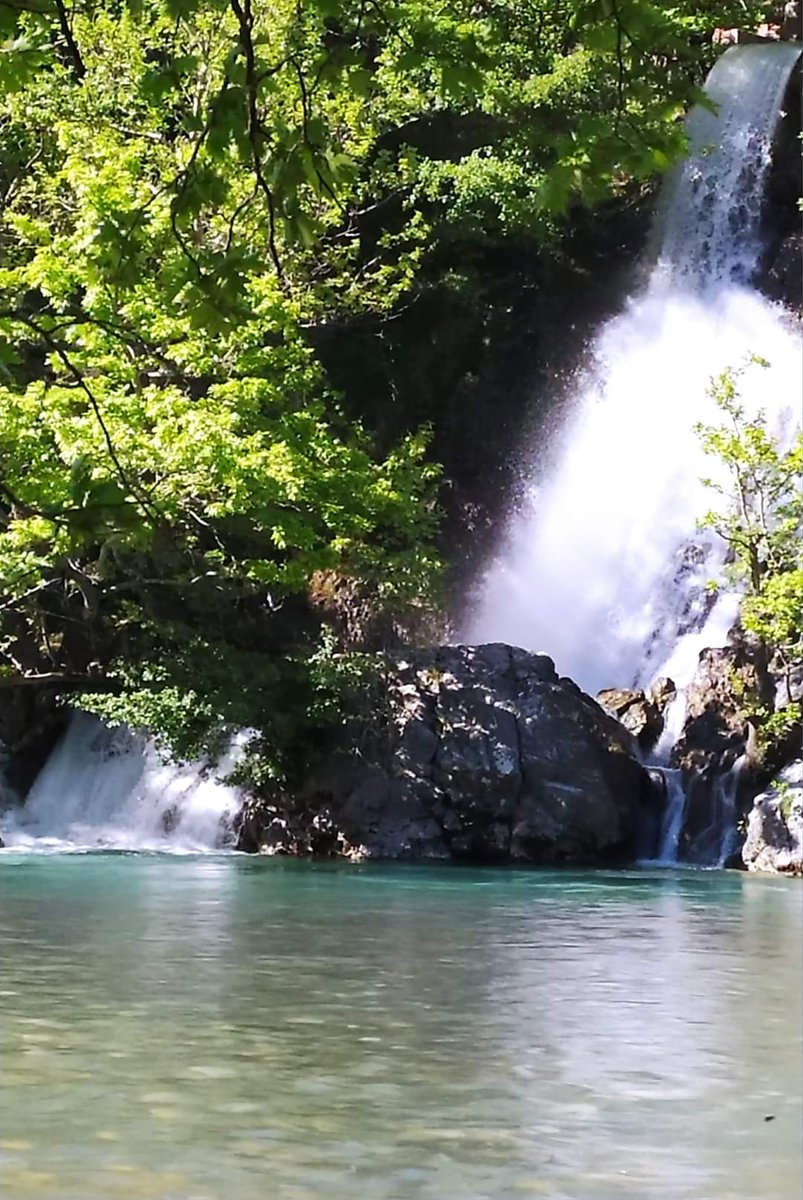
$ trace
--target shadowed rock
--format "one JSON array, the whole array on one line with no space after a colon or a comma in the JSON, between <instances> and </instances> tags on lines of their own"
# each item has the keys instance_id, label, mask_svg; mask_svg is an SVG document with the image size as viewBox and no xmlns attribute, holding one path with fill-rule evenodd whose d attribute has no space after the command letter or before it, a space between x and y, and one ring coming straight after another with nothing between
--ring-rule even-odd
<instances>
[{"instance_id":1,"label":"shadowed rock","mask_svg":"<svg viewBox=\"0 0 803 1200\"><path fill-rule=\"evenodd\" d=\"M386 662L382 679L361 699L360 712L341 729L335 744L282 813L275 804L265 811L264 827L257 809L247 816L247 847L289 853L313 849L310 833L314 820L327 824L330 851L355 857L408 859L447 858L473 862L600 863L625 861L634 853L640 804L650 780L638 761L635 738L569 679L560 679L550 658L500 644L428 648Z\"/></svg>"}]
</instances>

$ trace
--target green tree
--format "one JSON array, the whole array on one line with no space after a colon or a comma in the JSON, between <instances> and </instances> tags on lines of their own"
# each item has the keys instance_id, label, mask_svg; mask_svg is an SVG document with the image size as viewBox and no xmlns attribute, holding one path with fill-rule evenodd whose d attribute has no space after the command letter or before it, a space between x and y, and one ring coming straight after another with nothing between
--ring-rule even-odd
<instances>
[{"instance_id":1,"label":"green tree","mask_svg":"<svg viewBox=\"0 0 803 1200\"><path fill-rule=\"evenodd\" d=\"M783 732L783 728L800 719L799 706L791 706L791 671L803 661L803 472L803 432L783 441L770 431L763 411L749 418L739 395L739 379L744 372L769 366L765 361L754 356L741 370L728 369L713 381L709 392L724 416L721 424L697 426L703 448L725 468L724 481L708 479L704 482L719 496L719 505L704 515L702 525L715 530L731 547L730 577L745 591L740 614L744 628L756 637L764 651L763 659L785 682L789 708L777 719L766 706L755 714L763 718L769 736Z\"/></svg>"},{"instance_id":2,"label":"green tree","mask_svg":"<svg viewBox=\"0 0 803 1200\"><path fill-rule=\"evenodd\" d=\"M437 468L428 461L426 429L380 451L369 431L346 420L313 347L316 327L394 315L468 246L555 239L570 205L613 196L669 164L684 148L679 114L694 99L710 51L705 32L744 13L744 4L687 2L668 8L641 0L487 0L469 7L455 0L274 0L74 0L17 0L0 8L0 663L6 680L45 676L77 689L122 688L129 713L179 738L179 727L244 722L274 727L311 708L306 690L321 624L310 616L329 579L344 578L377 609L420 612L430 603L438 566L433 546Z\"/></svg>"}]
</instances>

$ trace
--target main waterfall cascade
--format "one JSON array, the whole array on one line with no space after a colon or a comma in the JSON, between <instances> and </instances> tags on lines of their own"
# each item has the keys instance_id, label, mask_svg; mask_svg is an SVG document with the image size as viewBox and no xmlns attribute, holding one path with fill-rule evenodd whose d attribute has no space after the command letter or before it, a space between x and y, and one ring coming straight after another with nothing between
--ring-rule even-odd
<instances>
[{"instance_id":1,"label":"main waterfall cascade","mask_svg":"<svg viewBox=\"0 0 803 1200\"><path fill-rule=\"evenodd\" d=\"M752 287L761 251L761 215L773 140L783 96L801 47L787 42L734 47L718 60L705 87L717 110L695 108L686 124L692 152L665 184L653 234L653 267L647 286L596 337L556 444L530 450L530 484L508 527L501 553L490 563L471 603L462 634L466 642L503 641L552 654L559 669L592 694L611 686L647 687L660 676L670 676L681 691L672 722L678 733L683 714L682 690L692 679L701 649L724 645L738 613L739 597L722 587L713 603L707 581L722 580L727 547L716 535L697 531L698 518L713 505L702 479L716 474L716 465L702 453L694 424L719 424L722 418L708 390L712 379L755 354L770 362L769 368L749 367L739 381L746 413L764 411L778 436L794 429L802 386L800 343L787 314ZM661 857L676 858L683 817L684 796L672 777L661 843Z\"/></svg>"}]
</instances>

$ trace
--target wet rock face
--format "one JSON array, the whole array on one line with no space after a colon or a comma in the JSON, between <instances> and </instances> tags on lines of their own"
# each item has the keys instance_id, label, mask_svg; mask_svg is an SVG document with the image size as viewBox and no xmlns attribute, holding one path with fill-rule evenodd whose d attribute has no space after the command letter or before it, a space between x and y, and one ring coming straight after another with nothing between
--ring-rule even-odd
<instances>
[{"instance_id":1,"label":"wet rock face","mask_svg":"<svg viewBox=\"0 0 803 1200\"><path fill-rule=\"evenodd\" d=\"M745 695L759 691L759 672L752 657L752 648L742 641L726 647L705 650L701 653L696 674L686 693L686 717L681 735L672 751L670 766L683 770L687 802L679 853L683 861L707 864L716 862L727 824L736 836L736 826L764 781L751 755L755 732L746 720L744 710Z\"/></svg>"},{"instance_id":2,"label":"wet rock face","mask_svg":"<svg viewBox=\"0 0 803 1200\"><path fill-rule=\"evenodd\" d=\"M788 0L783 9L781 28L781 40L790 40L801 41L803 37L803 7L798 0Z\"/></svg>"},{"instance_id":3,"label":"wet rock face","mask_svg":"<svg viewBox=\"0 0 803 1200\"><path fill-rule=\"evenodd\" d=\"M797 231L784 237L780 242L772 257L764 276L763 289L771 299L778 300L794 311L803 313L803 236Z\"/></svg>"},{"instance_id":4,"label":"wet rock face","mask_svg":"<svg viewBox=\"0 0 803 1200\"><path fill-rule=\"evenodd\" d=\"M597 701L634 735L640 748L645 751L650 750L658 740L663 730L665 710L676 693L674 683L667 679L661 679L648 691L633 689L605 689L597 694Z\"/></svg>"},{"instance_id":5,"label":"wet rock face","mask_svg":"<svg viewBox=\"0 0 803 1200\"><path fill-rule=\"evenodd\" d=\"M799 760L782 772L777 784L756 797L748 818L747 833L742 852L742 861L748 870L798 875L803 875L803 761Z\"/></svg>"},{"instance_id":6,"label":"wet rock face","mask_svg":"<svg viewBox=\"0 0 803 1200\"><path fill-rule=\"evenodd\" d=\"M498 644L475 647L445 647L416 651L387 664L386 674L358 720L343 728L337 745L305 783L294 805L308 831L316 819L329 827L332 852L367 858L450 859L483 863L607 863L627 860L634 852L640 803L650 788L648 776L638 762L635 738L570 680L559 679L551 659ZM251 823L250 841L275 853L283 849L282 821L292 828L295 817L279 814L275 806L262 831ZM286 852L306 841L294 835Z\"/></svg>"},{"instance_id":7,"label":"wet rock face","mask_svg":"<svg viewBox=\"0 0 803 1200\"><path fill-rule=\"evenodd\" d=\"M772 164L768 179L763 224L765 250L758 272L757 285L770 297L803 316L803 240L801 236L799 201L803 192L803 176L801 170L801 67L799 63L792 75L784 100L773 148Z\"/></svg>"},{"instance_id":8,"label":"wet rock face","mask_svg":"<svg viewBox=\"0 0 803 1200\"><path fill-rule=\"evenodd\" d=\"M799 665L782 674L758 641L736 628L729 646L702 651L695 676L686 693L686 716L681 734L672 751L670 765L683 771L686 807L679 852L684 861L711 864L712 848L726 846L735 851L742 843L741 829L757 794L767 787L774 775L798 756L800 744L800 705L803 694L803 668ZM786 731L770 737L756 726L748 714L762 710L768 712L792 709Z\"/></svg>"},{"instance_id":9,"label":"wet rock face","mask_svg":"<svg viewBox=\"0 0 803 1200\"><path fill-rule=\"evenodd\" d=\"M745 692L755 692L758 687L757 672L742 647L730 646L706 650L701 653L696 674L687 690L686 718L681 736L673 750L671 766L702 771L714 761L716 766L731 766L744 751L748 731L745 724L743 698Z\"/></svg>"}]
</instances>

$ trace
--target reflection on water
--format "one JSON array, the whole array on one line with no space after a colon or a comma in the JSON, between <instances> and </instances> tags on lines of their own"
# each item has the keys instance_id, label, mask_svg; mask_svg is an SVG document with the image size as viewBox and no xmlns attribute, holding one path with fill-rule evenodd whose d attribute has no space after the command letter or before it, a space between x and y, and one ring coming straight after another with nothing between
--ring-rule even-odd
<instances>
[{"instance_id":1,"label":"reflection on water","mask_svg":"<svg viewBox=\"0 0 803 1200\"><path fill-rule=\"evenodd\" d=\"M324 866L235 858L178 859L142 856L5 856L0 863L0 1002L3 1006L0 1105L0 1192L4 1200L95 1200L154 1197L168 1200L504 1200L531 1195L561 1200L788 1200L798 1194L801 1164L801 945L803 894L793 883L719 873L542 873Z\"/></svg>"}]
</instances>

